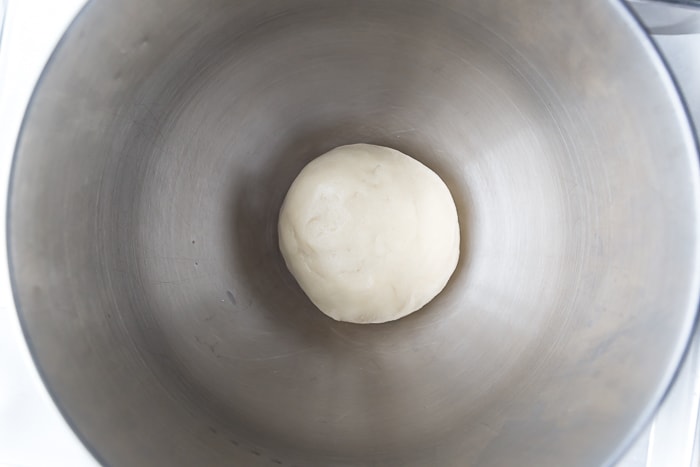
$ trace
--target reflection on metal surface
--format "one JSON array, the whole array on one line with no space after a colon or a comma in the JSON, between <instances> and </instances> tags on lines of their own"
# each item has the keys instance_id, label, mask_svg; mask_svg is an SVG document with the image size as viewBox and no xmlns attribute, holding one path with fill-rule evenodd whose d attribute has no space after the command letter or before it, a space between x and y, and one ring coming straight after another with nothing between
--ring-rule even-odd
<instances>
[{"instance_id":1,"label":"reflection on metal surface","mask_svg":"<svg viewBox=\"0 0 700 467\"><path fill-rule=\"evenodd\" d=\"M672 35L695 34L700 33L700 2L696 2L694 6L689 3L685 4L670 5L656 0L628 0L635 10L640 16L651 33L657 35Z\"/></svg>"},{"instance_id":2,"label":"reflection on metal surface","mask_svg":"<svg viewBox=\"0 0 700 467\"><path fill-rule=\"evenodd\" d=\"M657 415L653 423L651 430L647 463L647 467L684 466L691 466L698 418L698 398L700 394L700 372L696 370L700 367L700 342L695 340L686 358L686 367L679 375L661 410Z\"/></svg>"},{"instance_id":3,"label":"reflection on metal surface","mask_svg":"<svg viewBox=\"0 0 700 467\"><path fill-rule=\"evenodd\" d=\"M697 458L691 461L691 457L698 447L697 429L698 421L698 405L700 398L700 359L698 355L699 339L696 332L695 341L691 347L674 386L667 396L651 426L652 435L647 446L643 439L638 444L643 445L649 456L642 465L649 467L665 467L670 465L687 466L698 466ZM654 37L671 68L684 95L687 106L695 122L700 122L700 33L675 36L663 35ZM648 9L638 12L646 23L658 25L674 15L678 8L673 7L665 9ZM690 11L685 9L682 14L686 16L693 14L695 18L700 17L700 8Z\"/></svg>"}]
</instances>

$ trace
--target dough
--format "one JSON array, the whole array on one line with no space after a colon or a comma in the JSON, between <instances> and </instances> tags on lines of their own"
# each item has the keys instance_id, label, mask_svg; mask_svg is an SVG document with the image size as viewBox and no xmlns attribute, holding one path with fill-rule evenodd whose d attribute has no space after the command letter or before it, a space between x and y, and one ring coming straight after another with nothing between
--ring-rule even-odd
<instances>
[{"instance_id":1,"label":"dough","mask_svg":"<svg viewBox=\"0 0 700 467\"><path fill-rule=\"evenodd\" d=\"M322 312L336 320L354 323L380 323L399 319L423 307L441 291L454 271L458 262L460 238L457 212L454 201L447 187L437 174L416 160L398 151L386 147L364 144L355 144L336 148L310 162L299 174L289 189L281 209L278 223L279 245L287 266L305 293Z\"/></svg>"}]
</instances>

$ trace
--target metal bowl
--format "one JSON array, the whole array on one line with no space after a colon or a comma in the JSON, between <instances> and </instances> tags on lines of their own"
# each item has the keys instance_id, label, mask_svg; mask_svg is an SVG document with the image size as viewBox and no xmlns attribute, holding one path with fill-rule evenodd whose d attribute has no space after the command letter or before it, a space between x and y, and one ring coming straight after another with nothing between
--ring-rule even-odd
<instances>
[{"instance_id":1,"label":"metal bowl","mask_svg":"<svg viewBox=\"0 0 700 467\"><path fill-rule=\"evenodd\" d=\"M9 246L16 299L27 338L46 383L66 418L100 460L112 466L511 466L578 466L612 462L656 407L673 376L693 327L699 288L697 151L686 113L667 70L642 28L619 1L537 0L359 0L354 2L311 0L94 0L79 15L52 57L32 98L17 149L10 192ZM288 273L277 247L276 228L279 207L292 180L308 161L335 146L359 142L386 145L410 154L436 171L449 185L459 209L463 249L458 269L445 290L423 310L394 323L361 326L334 322L315 309Z\"/></svg>"}]
</instances>

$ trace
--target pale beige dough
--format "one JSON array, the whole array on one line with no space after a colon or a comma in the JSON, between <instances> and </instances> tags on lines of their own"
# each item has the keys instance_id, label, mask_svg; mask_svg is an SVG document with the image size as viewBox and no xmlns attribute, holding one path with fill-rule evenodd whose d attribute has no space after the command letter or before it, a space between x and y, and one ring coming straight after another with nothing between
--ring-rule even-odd
<instances>
[{"instance_id":1,"label":"pale beige dough","mask_svg":"<svg viewBox=\"0 0 700 467\"><path fill-rule=\"evenodd\" d=\"M430 169L416 160L398 151L386 147L364 144L355 144L336 148L310 162L299 174L289 189L280 212L278 227L280 248L288 268L311 301L325 314L336 320L357 323L380 323L399 319L423 307L444 288L458 263L460 242L459 224L454 201L445 183Z\"/></svg>"}]
</instances>

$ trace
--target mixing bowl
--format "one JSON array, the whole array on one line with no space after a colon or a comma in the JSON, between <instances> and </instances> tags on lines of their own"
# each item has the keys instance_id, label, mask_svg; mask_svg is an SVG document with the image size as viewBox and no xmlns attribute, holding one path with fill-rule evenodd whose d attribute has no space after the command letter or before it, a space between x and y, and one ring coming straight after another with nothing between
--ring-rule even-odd
<instances>
[{"instance_id":1,"label":"mixing bowl","mask_svg":"<svg viewBox=\"0 0 700 467\"><path fill-rule=\"evenodd\" d=\"M98 459L109 466L174 466L465 467L600 465L613 462L658 405L680 362L694 323L699 286L697 149L683 103L655 47L626 7L616 0L355 0L94 0L80 13L51 58L30 103L17 148L10 191L8 235L15 297L26 336L45 382L65 417ZM363 326L332 321L316 310L287 271L277 246L277 215L287 188L306 162L336 146L359 142L386 145L410 154L437 172L449 186L458 208L462 237L461 261L446 289L422 310L398 322Z\"/></svg>"}]
</instances>

